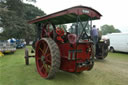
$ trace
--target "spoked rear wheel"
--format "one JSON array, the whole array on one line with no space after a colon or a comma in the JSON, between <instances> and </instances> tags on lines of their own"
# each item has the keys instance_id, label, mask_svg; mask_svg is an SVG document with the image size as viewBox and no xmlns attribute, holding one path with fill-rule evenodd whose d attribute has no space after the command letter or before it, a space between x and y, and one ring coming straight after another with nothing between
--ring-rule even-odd
<instances>
[{"instance_id":1,"label":"spoked rear wheel","mask_svg":"<svg viewBox=\"0 0 128 85\"><path fill-rule=\"evenodd\" d=\"M60 56L59 49L56 43L50 38L42 38L41 40L37 42L36 51L36 63L37 69L39 73L43 78L50 79L54 77L57 71L58 69L59 71L60 63Z\"/></svg>"}]
</instances>

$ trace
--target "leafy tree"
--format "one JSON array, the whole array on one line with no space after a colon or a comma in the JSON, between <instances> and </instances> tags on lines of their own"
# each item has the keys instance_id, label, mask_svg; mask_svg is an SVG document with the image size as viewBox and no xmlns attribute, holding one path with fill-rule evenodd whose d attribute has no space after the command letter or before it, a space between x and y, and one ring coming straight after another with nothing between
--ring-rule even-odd
<instances>
[{"instance_id":1,"label":"leafy tree","mask_svg":"<svg viewBox=\"0 0 128 85\"><path fill-rule=\"evenodd\" d=\"M14 37L12 38L17 38L19 39L24 38L28 43L30 40L34 40L35 32L35 26L33 25L31 25L27 23L28 21L29 20L30 20L36 17L36 16L40 16L45 15L45 13L36 7L32 5L28 4L24 4L23 2L16 0L7 0L7 2L0 2L0 13L1 11L0 16L0 27L1 27L5 28L3 29L3 33L0 34L1 37L5 39L8 39ZM16 7L21 6L21 9ZM11 2L11 4L8 3ZM18 4L18 5L16 4L17 2Z\"/></svg>"},{"instance_id":2,"label":"leafy tree","mask_svg":"<svg viewBox=\"0 0 128 85\"><path fill-rule=\"evenodd\" d=\"M20 0L6 0L7 2L6 3L8 10L10 10L16 12L16 15L20 16L24 16L24 11L23 13L24 9L24 6L22 5L24 5L22 1Z\"/></svg>"},{"instance_id":3,"label":"leafy tree","mask_svg":"<svg viewBox=\"0 0 128 85\"><path fill-rule=\"evenodd\" d=\"M114 29L116 28L112 25L103 25L102 27L101 25L101 30L103 35L105 35L109 33L117 33L122 32L118 29Z\"/></svg>"},{"instance_id":4,"label":"leafy tree","mask_svg":"<svg viewBox=\"0 0 128 85\"><path fill-rule=\"evenodd\" d=\"M24 18L27 20L31 20L32 19L37 17L35 16L41 16L46 15L43 11L34 6L30 4L24 4L24 8L25 8L24 12L25 12Z\"/></svg>"}]
</instances>

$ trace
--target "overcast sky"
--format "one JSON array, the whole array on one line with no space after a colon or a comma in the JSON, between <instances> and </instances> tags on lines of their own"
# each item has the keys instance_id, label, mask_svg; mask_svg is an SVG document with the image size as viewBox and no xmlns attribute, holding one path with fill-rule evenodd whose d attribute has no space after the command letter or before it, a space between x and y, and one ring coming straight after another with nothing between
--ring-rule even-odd
<instances>
[{"instance_id":1,"label":"overcast sky","mask_svg":"<svg viewBox=\"0 0 128 85\"><path fill-rule=\"evenodd\" d=\"M93 24L97 25L97 27L99 27L105 24L112 25L114 25L115 28L119 29L124 32L128 32L128 0L37 0L36 4L35 2L35 6L36 6L42 10L47 14L53 13L59 11L70 7L79 5L88 6L93 8L100 12L103 15L100 20L96 20Z\"/></svg>"}]
</instances>

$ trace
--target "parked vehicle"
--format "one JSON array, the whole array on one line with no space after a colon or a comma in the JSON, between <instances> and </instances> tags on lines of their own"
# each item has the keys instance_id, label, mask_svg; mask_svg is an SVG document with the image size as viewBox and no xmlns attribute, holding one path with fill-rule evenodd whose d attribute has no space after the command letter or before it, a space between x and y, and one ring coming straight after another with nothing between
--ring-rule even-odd
<instances>
[{"instance_id":1,"label":"parked vehicle","mask_svg":"<svg viewBox=\"0 0 128 85\"><path fill-rule=\"evenodd\" d=\"M122 52L128 52L128 33L111 33L113 34L108 34L107 36L110 40L110 47L109 48L111 52L119 51Z\"/></svg>"},{"instance_id":2,"label":"parked vehicle","mask_svg":"<svg viewBox=\"0 0 128 85\"><path fill-rule=\"evenodd\" d=\"M25 46L25 44L23 40L21 39L16 39L16 48L24 48Z\"/></svg>"},{"instance_id":3,"label":"parked vehicle","mask_svg":"<svg viewBox=\"0 0 128 85\"><path fill-rule=\"evenodd\" d=\"M12 39L8 39L8 42L12 44L15 43L16 44L16 48L24 48L26 44L25 43L24 39L20 39L10 38Z\"/></svg>"},{"instance_id":4,"label":"parked vehicle","mask_svg":"<svg viewBox=\"0 0 128 85\"><path fill-rule=\"evenodd\" d=\"M33 46L35 46L35 53L36 65L38 73L44 78L49 79L54 77L57 71L57 70L61 70L74 73L80 73L84 71L88 71L92 69L94 64L94 46L93 42L87 33L88 28L87 30L86 28L88 23L89 25L91 29L92 26L92 21L95 20L99 20L102 15L97 11L89 7L83 6L76 6L68 9L67 9L48 15L38 18L29 21L30 24L36 24L37 28L37 35L35 43ZM65 29L64 24L68 24L69 23L77 23L73 29L75 29L75 33L71 33L69 32ZM31 57L33 56L28 55L28 51L26 48L25 53L25 59L27 63L29 56ZM78 26L79 22L83 29L82 31L78 36L78 30L79 30ZM87 24L84 26L82 22L85 22L83 21L87 22ZM57 26L60 25L59 27ZM85 38L82 37L84 36Z\"/></svg>"},{"instance_id":5,"label":"parked vehicle","mask_svg":"<svg viewBox=\"0 0 128 85\"><path fill-rule=\"evenodd\" d=\"M16 44L14 43L10 43L6 40L0 40L0 51L3 53L14 53L16 50Z\"/></svg>"}]
</instances>

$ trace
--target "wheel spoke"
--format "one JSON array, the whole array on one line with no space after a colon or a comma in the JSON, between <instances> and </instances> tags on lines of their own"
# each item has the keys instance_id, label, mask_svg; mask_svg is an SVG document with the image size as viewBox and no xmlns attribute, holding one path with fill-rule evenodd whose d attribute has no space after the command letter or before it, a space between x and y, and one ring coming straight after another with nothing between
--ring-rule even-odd
<instances>
[{"instance_id":1,"label":"wheel spoke","mask_svg":"<svg viewBox=\"0 0 128 85\"><path fill-rule=\"evenodd\" d=\"M47 64L47 70L48 74L51 68L51 66Z\"/></svg>"},{"instance_id":2,"label":"wheel spoke","mask_svg":"<svg viewBox=\"0 0 128 85\"><path fill-rule=\"evenodd\" d=\"M40 48L39 48L41 51L43 55L44 55L46 47L47 46L46 43L42 42L40 45ZM43 45L43 46L42 47L42 45Z\"/></svg>"},{"instance_id":3,"label":"wheel spoke","mask_svg":"<svg viewBox=\"0 0 128 85\"><path fill-rule=\"evenodd\" d=\"M45 75L49 75L48 74L46 67L46 64L43 64L41 68L41 70Z\"/></svg>"},{"instance_id":4,"label":"wheel spoke","mask_svg":"<svg viewBox=\"0 0 128 85\"><path fill-rule=\"evenodd\" d=\"M51 66L47 64L45 64L44 67L47 73L49 73Z\"/></svg>"},{"instance_id":5,"label":"wheel spoke","mask_svg":"<svg viewBox=\"0 0 128 85\"><path fill-rule=\"evenodd\" d=\"M44 64L44 62L40 69L43 73L47 75L48 74L50 69L47 67L47 64Z\"/></svg>"},{"instance_id":6,"label":"wheel spoke","mask_svg":"<svg viewBox=\"0 0 128 85\"><path fill-rule=\"evenodd\" d=\"M48 50L48 45L44 53L44 56L46 54Z\"/></svg>"},{"instance_id":7,"label":"wheel spoke","mask_svg":"<svg viewBox=\"0 0 128 85\"><path fill-rule=\"evenodd\" d=\"M43 55L44 53L44 51L40 48L39 48L42 53Z\"/></svg>"},{"instance_id":8,"label":"wheel spoke","mask_svg":"<svg viewBox=\"0 0 128 85\"><path fill-rule=\"evenodd\" d=\"M51 60L50 56L51 58L50 53L46 55L45 56L46 62L49 64L51 64Z\"/></svg>"},{"instance_id":9,"label":"wheel spoke","mask_svg":"<svg viewBox=\"0 0 128 85\"><path fill-rule=\"evenodd\" d=\"M46 64L44 64L44 68L45 68L47 74L48 74L48 70Z\"/></svg>"},{"instance_id":10,"label":"wheel spoke","mask_svg":"<svg viewBox=\"0 0 128 85\"><path fill-rule=\"evenodd\" d=\"M45 72L43 63L41 67L40 66L40 71L41 71Z\"/></svg>"}]
</instances>

